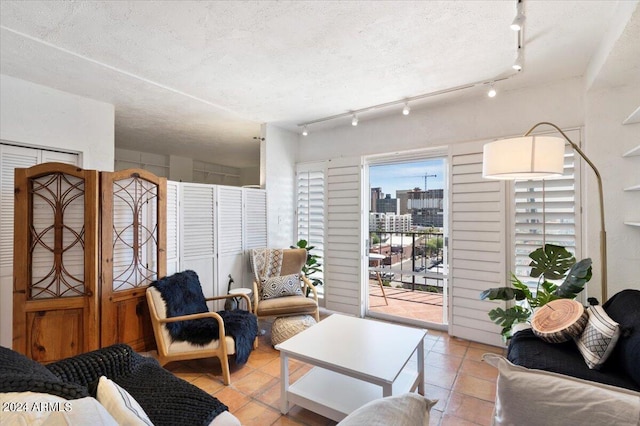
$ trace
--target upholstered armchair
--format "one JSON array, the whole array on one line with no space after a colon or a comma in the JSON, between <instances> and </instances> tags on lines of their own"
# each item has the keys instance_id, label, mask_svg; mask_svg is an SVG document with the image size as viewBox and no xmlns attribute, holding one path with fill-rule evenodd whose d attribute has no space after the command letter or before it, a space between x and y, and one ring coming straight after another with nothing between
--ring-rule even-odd
<instances>
[{"instance_id":1,"label":"upholstered armchair","mask_svg":"<svg viewBox=\"0 0 640 426\"><path fill-rule=\"evenodd\" d=\"M259 318L288 316L309 314L314 316L315 320L319 322L318 296L315 288L303 273L302 269L306 262L308 252L304 249L271 249L264 248L251 250L251 264L254 276L253 289L253 308L255 315Z\"/></svg>"},{"instance_id":2,"label":"upholstered armchair","mask_svg":"<svg viewBox=\"0 0 640 426\"><path fill-rule=\"evenodd\" d=\"M251 351L257 345L257 320L254 314L243 310L209 312L206 303L213 300L220 300L232 297L242 297L247 302L246 306L250 306L250 299L245 295L229 295L205 298L203 294L197 274L193 271L184 271L154 282L147 290L146 295L158 351L158 360L161 365L174 361L214 357L219 358L225 386L230 384L230 376L228 356L235 355L237 365L246 362Z\"/></svg>"}]
</instances>

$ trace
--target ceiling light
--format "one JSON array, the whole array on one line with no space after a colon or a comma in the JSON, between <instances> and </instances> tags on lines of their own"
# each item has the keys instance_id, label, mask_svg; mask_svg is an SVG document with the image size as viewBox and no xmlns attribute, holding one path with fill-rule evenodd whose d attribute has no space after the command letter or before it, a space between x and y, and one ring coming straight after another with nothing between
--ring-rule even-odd
<instances>
[{"instance_id":1,"label":"ceiling light","mask_svg":"<svg viewBox=\"0 0 640 426\"><path fill-rule=\"evenodd\" d=\"M494 83L492 82L491 81L489 92L488 90L487 96L491 98L495 97L497 93L494 87Z\"/></svg>"},{"instance_id":2,"label":"ceiling light","mask_svg":"<svg viewBox=\"0 0 640 426\"><path fill-rule=\"evenodd\" d=\"M410 111L410 108L408 102L405 102L405 103L404 107L402 111L403 115L409 115Z\"/></svg>"},{"instance_id":3,"label":"ceiling light","mask_svg":"<svg viewBox=\"0 0 640 426\"><path fill-rule=\"evenodd\" d=\"M308 135L308 131L307 126L306 124L303 128L302 134L303 136L307 136Z\"/></svg>"},{"instance_id":4,"label":"ceiling light","mask_svg":"<svg viewBox=\"0 0 640 426\"><path fill-rule=\"evenodd\" d=\"M525 19L526 19L524 14L520 13L518 13L511 24L510 27L513 31L519 31L522 29Z\"/></svg>"},{"instance_id":5,"label":"ceiling light","mask_svg":"<svg viewBox=\"0 0 640 426\"><path fill-rule=\"evenodd\" d=\"M520 47L518 50L518 55L516 59L516 60L512 66L513 69L517 71L521 71L523 67L523 59L522 50Z\"/></svg>"},{"instance_id":6,"label":"ceiling light","mask_svg":"<svg viewBox=\"0 0 640 426\"><path fill-rule=\"evenodd\" d=\"M356 114L353 114L351 123L353 127L358 125L358 118Z\"/></svg>"},{"instance_id":7,"label":"ceiling light","mask_svg":"<svg viewBox=\"0 0 640 426\"><path fill-rule=\"evenodd\" d=\"M510 26L510 28L514 31L521 31L523 28L524 22L526 18L524 14L523 8L523 4L522 0L517 1L517 10L516 15Z\"/></svg>"}]
</instances>

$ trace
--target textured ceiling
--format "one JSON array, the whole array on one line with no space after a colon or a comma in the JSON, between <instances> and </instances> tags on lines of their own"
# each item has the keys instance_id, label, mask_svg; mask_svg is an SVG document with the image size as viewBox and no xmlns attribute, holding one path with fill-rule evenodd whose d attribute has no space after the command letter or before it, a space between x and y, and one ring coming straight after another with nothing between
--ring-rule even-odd
<instances>
[{"instance_id":1,"label":"textured ceiling","mask_svg":"<svg viewBox=\"0 0 640 426\"><path fill-rule=\"evenodd\" d=\"M258 166L260 152L253 137L259 135L260 123L271 122L295 130L296 124L421 94L508 75L516 54L516 34L508 29L516 10L516 1L251 1L155 1L1 1L1 73L116 105L116 147L188 156L238 167ZM584 74L591 57L613 21L617 1L525 1L525 71L503 83L503 87L527 86Z\"/></svg>"}]
</instances>

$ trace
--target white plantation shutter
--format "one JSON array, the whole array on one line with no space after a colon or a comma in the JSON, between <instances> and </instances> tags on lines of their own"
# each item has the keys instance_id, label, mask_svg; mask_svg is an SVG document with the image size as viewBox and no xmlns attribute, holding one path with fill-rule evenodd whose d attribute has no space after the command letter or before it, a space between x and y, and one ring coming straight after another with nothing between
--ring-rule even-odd
<instances>
[{"instance_id":1,"label":"white plantation shutter","mask_svg":"<svg viewBox=\"0 0 640 426\"><path fill-rule=\"evenodd\" d=\"M326 179L326 235L324 260L325 296L327 309L359 316L363 316L362 279L364 266L362 259L362 234L361 179L362 167L360 158L341 158L328 161Z\"/></svg>"},{"instance_id":2,"label":"white plantation shutter","mask_svg":"<svg viewBox=\"0 0 640 426\"><path fill-rule=\"evenodd\" d=\"M218 196L219 246L219 253L222 255L233 255L242 253L243 244L242 241L243 230L242 211L242 188L234 187L218 186Z\"/></svg>"},{"instance_id":3,"label":"white plantation shutter","mask_svg":"<svg viewBox=\"0 0 640 426\"><path fill-rule=\"evenodd\" d=\"M266 212L267 208L266 197L266 191L261 189L256 189L246 188L242 190L244 195L244 220L245 250L256 248L267 247L267 227Z\"/></svg>"},{"instance_id":4,"label":"white plantation shutter","mask_svg":"<svg viewBox=\"0 0 640 426\"><path fill-rule=\"evenodd\" d=\"M243 238L243 191L240 187L218 186L217 204L218 222L218 294L226 294L228 289L229 274L234 280L234 287L249 287L244 281L247 265L244 261Z\"/></svg>"},{"instance_id":5,"label":"white plantation shutter","mask_svg":"<svg viewBox=\"0 0 640 426\"><path fill-rule=\"evenodd\" d=\"M167 260L167 276L179 271L179 213L179 193L180 183L172 181L167 181L167 192L166 196L167 200L166 206L167 210L166 218L167 234L167 242L166 246Z\"/></svg>"},{"instance_id":6,"label":"white plantation shutter","mask_svg":"<svg viewBox=\"0 0 640 426\"><path fill-rule=\"evenodd\" d=\"M324 163L298 165L296 176L297 208L297 240L306 239L309 245L314 247L312 253L319 256L324 260L325 230L325 168ZM322 273L318 278L323 279Z\"/></svg>"},{"instance_id":7,"label":"white plantation shutter","mask_svg":"<svg viewBox=\"0 0 640 426\"><path fill-rule=\"evenodd\" d=\"M564 173L562 177L542 180L519 180L514 182L514 199L512 237L514 248L514 271L516 276L535 290L538 280L529 276L530 270L529 264L531 260L528 256L531 252L547 243L563 246L573 254L579 256L580 243L579 238L580 221L579 178L578 156L568 144L565 152ZM573 141L580 141L580 134L578 130L566 132Z\"/></svg>"},{"instance_id":8,"label":"white plantation shutter","mask_svg":"<svg viewBox=\"0 0 640 426\"><path fill-rule=\"evenodd\" d=\"M179 222L180 244L179 248L180 258L180 270L190 269L195 271L199 277L205 297L211 297L215 295L213 286L215 261L215 188L211 185L202 184L182 183L180 189Z\"/></svg>"},{"instance_id":9,"label":"white plantation shutter","mask_svg":"<svg viewBox=\"0 0 640 426\"><path fill-rule=\"evenodd\" d=\"M451 289L450 295L452 308L449 314L449 334L492 345L502 345L499 327L488 318L488 311L498 306L505 307L505 302L497 301L482 301L479 297L481 291L491 287L506 286L505 224L506 220L505 183L501 181L482 179L482 143L452 145L450 162L451 166L451 201L450 216L451 220L450 263L449 273Z\"/></svg>"}]
</instances>

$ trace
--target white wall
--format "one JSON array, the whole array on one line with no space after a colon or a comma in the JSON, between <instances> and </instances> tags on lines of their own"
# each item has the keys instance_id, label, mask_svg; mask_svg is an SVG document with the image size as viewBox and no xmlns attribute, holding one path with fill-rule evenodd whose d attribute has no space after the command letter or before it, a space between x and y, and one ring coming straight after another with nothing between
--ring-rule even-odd
<instances>
[{"instance_id":1,"label":"white wall","mask_svg":"<svg viewBox=\"0 0 640 426\"><path fill-rule=\"evenodd\" d=\"M240 182L241 186L253 185L258 186L260 185L260 167L247 167L245 168L240 168Z\"/></svg>"},{"instance_id":2,"label":"white wall","mask_svg":"<svg viewBox=\"0 0 640 426\"><path fill-rule=\"evenodd\" d=\"M623 188L640 184L640 157L622 158L623 153L640 144L640 123L623 125L622 121L628 117L640 104L640 85L631 85L588 91L586 98L586 153L594 163L602 176L605 206L605 223L607 234L608 297L627 287L640 289L640 227L625 226L623 221L640 220L640 191L624 192ZM586 239L588 252L595 261L593 277L589 284L595 283L597 287L601 281L599 255L599 240L600 218L594 173L587 169L584 175L588 180L587 189L591 195L588 208L587 226L591 231Z\"/></svg>"},{"instance_id":3,"label":"white wall","mask_svg":"<svg viewBox=\"0 0 640 426\"><path fill-rule=\"evenodd\" d=\"M31 147L55 149L79 153L81 157L82 168L108 171L112 171L114 166L114 105L88 99L4 75L0 75L0 139Z\"/></svg>"},{"instance_id":4,"label":"white wall","mask_svg":"<svg viewBox=\"0 0 640 426\"><path fill-rule=\"evenodd\" d=\"M262 135L264 139L261 143L261 184L267 192L267 214L268 246L272 248L286 248L295 243L295 166L298 149L298 134L268 124L262 126Z\"/></svg>"},{"instance_id":5,"label":"white wall","mask_svg":"<svg viewBox=\"0 0 640 426\"><path fill-rule=\"evenodd\" d=\"M171 155L169 157L170 170L169 168L169 179L174 181L185 182L193 182L193 159L189 158Z\"/></svg>"}]
</instances>

